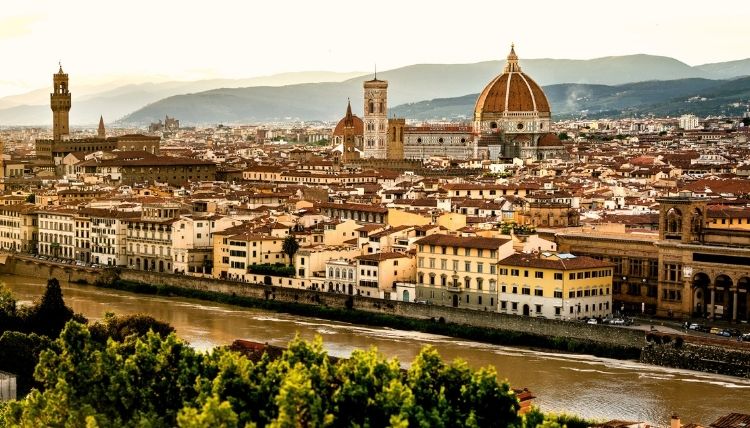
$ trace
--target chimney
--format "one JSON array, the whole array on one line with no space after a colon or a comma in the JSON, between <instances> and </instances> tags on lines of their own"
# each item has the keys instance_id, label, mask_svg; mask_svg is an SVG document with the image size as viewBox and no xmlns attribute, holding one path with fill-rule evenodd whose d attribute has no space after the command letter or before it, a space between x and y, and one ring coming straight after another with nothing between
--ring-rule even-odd
<instances>
[{"instance_id":1,"label":"chimney","mask_svg":"<svg viewBox=\"0 0 750 428\"><path fill-rule=\"evenodd\" d=\"M670 423L670 428L681 428L681 421L679 416L675 414L673 415L672 415Z\"/></svg>"}]
</instances>

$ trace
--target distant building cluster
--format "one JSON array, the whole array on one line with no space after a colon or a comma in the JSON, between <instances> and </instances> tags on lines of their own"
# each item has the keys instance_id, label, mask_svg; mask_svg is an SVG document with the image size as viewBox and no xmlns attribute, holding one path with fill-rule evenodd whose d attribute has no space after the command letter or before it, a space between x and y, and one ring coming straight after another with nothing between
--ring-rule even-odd
<instances>
[{"instance_id":1,"label":"distant building cluster","mask_svg":"<svg viewBox=\"0 0 750 428\"><path fill-rule=\"evenodd\" d=\"M375 77L363 83L365 113L359 118L348 103L343 118L335 123L271 123L199 128L184 127L168 116L145 132L137 129L107 129L101 116L97 129L70 129L67 116L72 106L68 76L60 68L53 78L53 129L24 128L1 130L0 251L67 264L91 264L315 290L552 319L603 318L638 313L680 318L696 316L740 322L750 321L750 129L744 118L683 116L678 118L588 119L554 122L544 92L521 68L513 47L504 70L479 93L472 123L411 123L405 118L388 117L388 82ZM294 239L300 249L288 255L283 242Z\"/></svg>"}]
</instances>

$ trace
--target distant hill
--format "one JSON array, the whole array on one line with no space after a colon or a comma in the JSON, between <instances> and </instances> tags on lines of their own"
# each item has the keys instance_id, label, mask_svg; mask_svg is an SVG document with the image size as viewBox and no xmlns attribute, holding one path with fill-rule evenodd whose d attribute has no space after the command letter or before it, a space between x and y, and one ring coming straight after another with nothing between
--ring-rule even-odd
<instances>
[{"instance_id":1,"label":"distant hill","mask_svg":"<svg viewBox=\"0 0 750 428\"><path fill-rule=\"evenodd\" d=\"M584 116L593 118L602 117L626 117L653 114L661 116L673 116L690 113L702 116L713 114L740 115L750 101L750 77L731 80L683 79L664 81L652 81L610 86L606 85L566 84L551 85L543 88L550 102L554 119L561 119ZM471 119L478 94L471 94L459 97L435 99L396 106L389 110L389 114L420 120L434 120Z\"/></svg>"},{"instance_id":2,"label":"distant hill","mask_svg":"<svg viewBox=\"0 0 750 428\"><path fill-rule=\"evenodd\" d=\"M71 90L73 94L72 124L94 124L101 113L108 124L121 118L121 124L144 125L168 115L176 117L186 124L232 123L297 119L304 120L333 120L343 116L346 98L351 98L355 113L362 113L362 82L366 77L361 73L305 72L271 76L264 78L186 82L147 83L121 86L107 90L96 88L76 91L75 76L71 76ZM521 60L521 67L541 85L571 84L612 86L644 81L686 79L719 79L749 75L750 59L692 67L672 58L648 55L609 56L590 60L546 59ZM480 91L504 67L504 61L488 61L471 64L418 64L378 73L378 77L389 81L389 105L394 106L431 99L459 97ZM0 125L47 125L52 121L48 103L48 88L20 96L0 98ZM595 91L593 87L570 86L570 90ZM568 97L577 97L576 93L567 93Z\"/></svg>"},{"instance_id":3,"label":"distant hill","mask_svg":"<svg viewBox=\"0 0 750 428\"><path fill-rule=\"evenodd\" d=\"M563 109L554 111L573 114L581 110L607 111L639 104L650 104L713 84L705 76L711 74L670 58L645 55L631 55L587 60L534 59L521 61L522 68L540 84L549 86L550 92L563 91L552 96ZM275 88L262 87L212 90L201 93L167 98L142 108L123 118L123 123L144 124L168 114L179 118L185 123L209 124L214 123L242 123L281 120L334 120L343 116L345 99L350 97L356 113L362 112L362 76L344 82L313 85L306 84ZM422 112L411 116L406 110L390 110L395 114L410 118L429 118L469 116L473 110L466 100L444 100L479 91L502 70L505 61L490 61L473 64L451 65L421 64L378 73L378 77L389 81L389 105L394 106L436 98L443 100L423 112L422 105L417 106ZM676 79L692 79L675 85L645 84L626 88L632 93L613 95L611 87L631 82ZM571 102L579 97L584 101L588 97L605 97L595 102ZM566 84L556 89L555 84Z\"/></svg>"},{"instance_id":4,"label":"distant hill","mask_svg":"<svg viewBox=\"0 0 750 428\"><path fill-rule=\"evenodd\" d=\"M728 79L745 76L750 76L750 58L747 59L717 63L699 65L694 67L694 68L703 72L707 73L714 78L719 78Z\"/></svg>"},{"instance_id":5,"label":"distant hill","mask_svg":"<svg viewBox=\"0 0 750 428\"><path fill-rule=\"evenodd\" d=\"M351 72L345 73L320 71L286 73L243 79L217 79L193 81L178 81L132 84L117 86L113 85L77 86L74 75L70 75L73 106L71 110L71 124L97 124L100 115L104 116L106 122L112 122L137 109L166 97L180 94L193 93L224 87L281 86L306 82L323 82L342 81L364 75L364 72ZM52 88L43 88L23 94L0 98L0 125L51 125L51 114L49 106L49 94Z\"/></svg>"}]
</instances>

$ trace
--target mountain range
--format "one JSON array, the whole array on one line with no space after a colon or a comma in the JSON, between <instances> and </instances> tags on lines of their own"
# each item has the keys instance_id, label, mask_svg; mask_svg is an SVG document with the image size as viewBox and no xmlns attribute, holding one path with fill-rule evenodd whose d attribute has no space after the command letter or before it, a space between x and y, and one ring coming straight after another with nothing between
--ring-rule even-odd
<instances>
[{"instance_id":1,"label":"mountain range","mask_svg":"<svg viewBox=\"0 0 750 428\"><path fill-rule=\"evenodd\" d=\"M695 78L660 81L650 81L617 85L566 84L549 85L543 88L550 104L554 120L584 117L591 118L618 118L651 115L663 117L692 113L700 116L715 115L740 115L747 110L750 99L750 76L728 80L715 80ZM399 105L389 110L389 114L423 121L442 120L470 119L475 107L478 93L456 97L444 98Z\"/></svg>"},{"instance_id":2,"label":"mountain range","mask_svg":"<svg viewBox=\"0 0 750 428\"><path fill-rule=\"evenodd\" d=\"M109 123L115 120L124 125L144 125L168 115L179 118L183 124L244 123L295 120L334 120L344 115L347 98L351 99L355 113L362 110L362 82L373 75L363 73L289 73L285 82L275 77L187 82L146 83L76 92L75 75L70 76L73 99L72 124L95 124L101 113ZM655 106L679 97L704 96L701 92L714 87L720 93L722 84L732 88L732 83L716 81L750 75L750 59L720 63L690 66L672 58L640 54L583 60L553 59L530 59L521 61L522 70L546 88L556 118L586 110L589 115L643 106ZM378 78L388 80L390 112L396 115L416 119L432 119L472 114L476 93L504 68L504 61L486 61L472 64L418 64L378 73ZM49 89L43 89L26 95L0 99L0 125L48 125L51 121L48 100ZM721 96L729 101L732 93Z\"/></svg>"}]
</instances>

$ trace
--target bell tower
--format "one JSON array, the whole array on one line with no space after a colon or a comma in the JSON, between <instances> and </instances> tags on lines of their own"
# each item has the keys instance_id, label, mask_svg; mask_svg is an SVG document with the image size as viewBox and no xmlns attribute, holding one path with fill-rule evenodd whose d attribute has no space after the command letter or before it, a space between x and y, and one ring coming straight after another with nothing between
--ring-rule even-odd
<instances>
[{"instance_id":1,"label":"bell tower","mask_svg":"<svg viewBox=\"0 0 750 428\"><path fill-rule=\"evenodd\" d=\"M370 158L385 159L387 156L387 141L388 129L387 106L387 94L388 82L383 80L378 80L375 73L375 77L371 80L364 82L364 131L363 154L363 158Z\"/></svg>"},{"instance_id":2,"label":"bell tower","mask_svg":"<svg viewBox=\"0 0 750 428\"><path fill-rule=\"evenodd\" d=\"M53 75L53 93L50 94L51 102L51 109L53 113L53 139L57 141L61 140L63 136L69 134L69 113L71 106L71 95L68 86L68 75L64 73L60 63L59 72Z\"/></svg>"}]
</instances>

